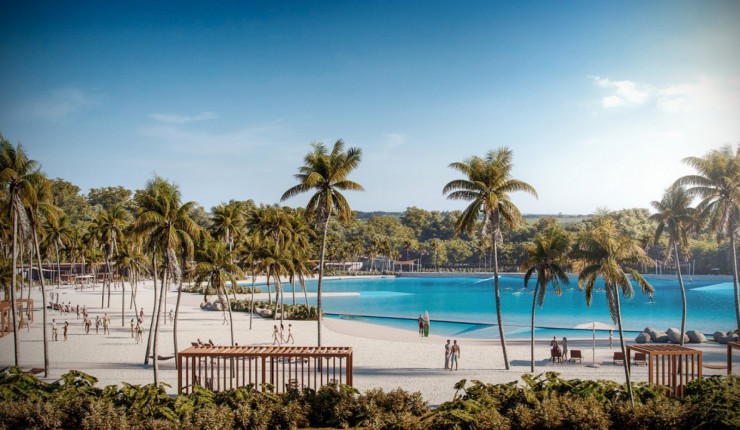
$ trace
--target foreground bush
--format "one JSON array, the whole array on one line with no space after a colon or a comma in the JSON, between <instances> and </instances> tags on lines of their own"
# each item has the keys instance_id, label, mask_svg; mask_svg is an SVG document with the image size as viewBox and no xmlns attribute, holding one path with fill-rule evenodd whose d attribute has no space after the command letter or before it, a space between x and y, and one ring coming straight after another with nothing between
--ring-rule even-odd
<instances>
[{"instance_id":1,"label":"foreground bush","mask_svg":"<svg viewBox=\"0 0 740 430\"><path fill-rule=\"evenodd\" d=\"M214 393L196 386L190 395L169 396L165 390L166 384L141 386L127 384L96 389L94 377L75 371L67 373L58 382L47 384L15 368L0 374L0 429L107 429L114 430L137 429L157 430L174 429L249 429L262 430L322 427L403 430L440 429L569 429L740 429L740 379L736 376L707 378L687 384L685 399L670 399L662 388L634 383L635 406L628 402L624 385L609 381L564 380L555 373L534 376L524 375L521 383L493 384L463 380L456 384L454 398L430 411L419 393L409 393L399 388L388 392L378 389L369 390L362 394L352 387L341 385L328 386L315 390L292 391L283 395L257 392L251 387Z\"/></svg>"}]
</instances>

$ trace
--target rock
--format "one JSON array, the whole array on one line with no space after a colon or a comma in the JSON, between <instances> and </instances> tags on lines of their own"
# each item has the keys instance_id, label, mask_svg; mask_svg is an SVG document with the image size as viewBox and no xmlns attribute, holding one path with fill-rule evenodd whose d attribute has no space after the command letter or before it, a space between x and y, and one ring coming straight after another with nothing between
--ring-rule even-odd
<instances>
[{"instance_id":1,"label":"rock","mask_svg":"<svg viewBox=\"0 0 740 430\"><path fill-rule=\"evenodd\" d=\"M681 342L681 335L679 330L673 328L669 328L666 333L668 337L670 342L676 344L680 344ZM689 338L685 333L684 335L684 343L688 343L689 342Z\"/></svg>"},{"instance_id":2,"label":"rock","mask_svg":"<svg viewBox=\"0 0 740 430\"><path fill-rule=\"evenodd\" d=\"M649 334L645 332L642 333L638 334L638 335L635 340L635 342L641 344L648 343L652 340Z\"/></svg>"},{"instance_id":3,"label":"rock","mask_svg":"<svg viewBox=\"0 0 740 430\"><path fill-rule=\"evenodd\" d=\"M273 312L270 310L266 309L261 312L260 311L260 316L264 318L270 318L273 316Z\"/></svg>"},{"instance_id":4,"label":"rock","mask_svg":"<svg viewBox=\"0 0 740 430\"><path fill-rule=\"evenodd\" d=\"M713 338L715 341L719 341L719 339L726 336L725 333L718 331L717 331L713 333Z\"/></svg>"},{"instance_id":5,"label":"rock","mask_svg":"<svg viewBox=\"0 0 740 430\"><path fill-rule=\"evenodd\" d=\"M687 335L689 339L689 343L702 343L706 342L706 338L703 333L696 331L691 330L686 332L686 336Z\"/></svg>"},{"instance_id":6,"label":"rock","mask_svg":"<svg viewBox=\"0 0 740 430\"><path fill-rule=\"evenodd\" d=\"M649 335L651 339L651 341L655 342L658 336L659 332L655 330L652 330L646 333L650 334ZM664 332L663 334L665 334Z\"/></svg>"},{"instance_id":7,"label":"rock","mask_svg":"<svg viewBox=\"0 0 740 430\"><path fill-rule=\"evenodd\" d=\"M651 327L646 327L643 331L643 332L648 333L652 332L656 332L657 330Z\"/></svg>"},{"instance_id":8,"label":"rock","mask_svg":"<svg viewBox=\"0 0 740 430\"><path fill-rule=\"evenodd\" d=\"M669 341L670 340L666 332L656 332L654 338L652 332L651 335L652 341L658 343L665 343Z\"/></svg>"},{"instance_id":9,"label":"rock","mask_svg":"<svg viewBox=\"0 0 740 430\"><path fill-rule=\"evenodd\" d=\"M717 338L719 339L716 338L717 342L721 344L726 344L733 339L729 336L725 336L727 335Z\"/></svg>"}]
</instances>

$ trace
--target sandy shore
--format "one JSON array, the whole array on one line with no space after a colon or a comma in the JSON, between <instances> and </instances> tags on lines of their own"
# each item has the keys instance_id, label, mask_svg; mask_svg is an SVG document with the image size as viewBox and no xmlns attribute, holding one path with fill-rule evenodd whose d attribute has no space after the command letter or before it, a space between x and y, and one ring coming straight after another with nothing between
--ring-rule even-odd
<instances>
[{"instance_id":1,"label":"sandy shore","mask_svg":"<svg viewBox=\"0 0 740 430\"><path fill-rule=\"evenodd\" d=\"M496 383L515 381L530 370L530 348L528 340L507 340L511 369L505 371L499 342L490 340L460 339L461 349L460 369L452 372L444 370L444 345L446 338L433 335L422 339L414 332L340 319L324 319L323 345L352 346L354 357L354 383L359 390L379 387L385 389L400 387L410 391L420 391L430 404L437 404L451 399L454 392L453 385L462 379ZM143 384L153 382L151 364L143 365L146 343L137 345L131 337L129 322L135 313L129 307L129 287L125 297L126 317L121 325L121 290L113 290L110 308L101 308L101 289L77 291L70 286L62 286L59 290L51 286L50 291L59 292L61 302L87 306L93 320L107 312L112 320L111 335L95 334L94 326L89 334L85 335L81 319L77 320L74 313L63 315L56 311L49 311L49 336L51 340L51 318L56 319L59 329L59 341L49 343L51 369L48 381L54 381L70 369L80 370L99 378L99 386L122 383ZM595 362L602 364L600 368L590 368L592 344L591 339L569 339L569 350L581 349L585 363L556 364L549 362L549 339L538 339L535 346L536 372L555 371L568 378L624 380L622 367L612 364L612 353L606 339L597 339ZM221 312L202 311L199 306L203 299L201 295L183 293L178 328L180 350L199 338L204 341L211 339L217 344L228 344L230 340L229 327L224 324ZM37 290L31 294L36 304L35 321L28 330L19 331L21 367L43 367L41 297ZM249 315L234 312L235 341L242 345L270 345L273 321L255 317L249 331ZM316 345L317 322L294 322L293 329L296 345ZM710 342L696 347L703 351L705 363L724 364L726 359L726 346ZM153 294L152 283L139 287L137 305L144 308L146 337L152 312ZM160 329L159 355L173 355L172 324L168 321ZM13 334L0 338L0 367L13 365ZM177 389L177 375L173 360L160 362L160 379ZM644 367L633 368L633 381L647 381L647 371ZM63 341L62 326L65 319L70 324L68 341ZM167 294L167 310L174 308L176 292ZM717 374L721 371L705 369L706 374Z\"/></svg>"}]
</instances>

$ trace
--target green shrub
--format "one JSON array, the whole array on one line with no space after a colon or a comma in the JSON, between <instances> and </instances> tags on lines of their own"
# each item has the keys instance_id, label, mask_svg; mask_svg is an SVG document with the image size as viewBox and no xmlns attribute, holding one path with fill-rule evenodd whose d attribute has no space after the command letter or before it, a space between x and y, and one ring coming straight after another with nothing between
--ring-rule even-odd
<instances>
[{"instance_id":1,"label":"green shrub","mask_svg":"<svg viewBox=\"0 0 740 430\"><path fill-rule=\"evenodd\" d=\"M51 402L41 401L33 401L26 399L14 399L0 402L0 429L9 429L32 428L43 430L44 429L56 429L62 427L65 414Z\"/></svg>"},{"instance_id":2,"label":"green shrub","mask_svg":"<svg viewBox=\"0 0 740 430\"><path fill-rule=\"evenodd\" d=\"M740 429L740 377L733 375L728 375L727 377L717 376L691 381L684 389L684 402L692 408L690 427L698 429Z\"/></svg>"},{"instance_id":3,"label":"green shrub","mask_svg":"<svg viewBox=\"0 0 740 430\"><path fill-rule=\"evenodd\" d=\"M357 416L358 404L356 397L358 390L346 385L341 384L321 387L318 391L311 389L304 389L304 400L308 409L308 418L311 425L318 426L326 426L346 428L355 423L353 418Z\"/></svg>"},{"instance_id":4,"label":"green shrub","mask_svg":"<svg viewBox=\"0 0 740 430\"><path fill-rule=\"evenodd\" d=\"M113 401L107 398L102 398L90 404L89 413L81 420L81 430L125 430L129 428L128 418L124 410L119 409L114 405Z\"/></svg>"},{"instance_id":5,"label":"green shrub","mask_svg":"<svg viewBox=\"0 0 740 430\"><path fill-rule=\"evenodd\" d=\"M661 400L650 400L645 403L636 402L634 407L627 401L622 401L614 403L610 410L610 416L612 423L612 428L620 430L631 430L668 429L677 430L687 428L688 420L690 417L691 408L677 400L667 399Z\"/></svg>"},{"instance_id":6,"label":"green shrub","mask_svg":"<svg viewBox=\"0 0 740 430\"><path fill-rule=\"evenodd\" d=\"M235 415L231 408L223 405L219 406L211 404L206 404L201 407L196 409L190 423L184 423L180 428L187 430L230 430L234 428L235 422Z\"/></svg>"},{"instance_id":7,"label":"green shrub","mask_svg":"<svg viewBox=\"0 0 740 430\"><path fill-rule=\"evenodd\" d=\"M283 319L292 320L316 320L316 316L318 311L316 306L308 306L304 304L290 305L292 304L284 304L282 308L285 314ZM252 308L251 301L249 300L230 300L232 311L237 312L250 312ZM254 304L255 309L259 308L269 310L273 312L273 314L280 312L280 304L276 302L269 303L262 301L255 301Z\"/></svg>"},{"instance_id":8,"label":"green shrub","mask_svg":"<svg viewBox=\"0 0 740 430\"><path fill-rule=\"evenodd\" d=\"M421 428L419 417L425 414L428 410L419 392L409 393L399 388L386 393L381 389L372 389L357 397L358 408L357 419L359 425L369 429L406 430Z\"/></svg>"}]
</instances>

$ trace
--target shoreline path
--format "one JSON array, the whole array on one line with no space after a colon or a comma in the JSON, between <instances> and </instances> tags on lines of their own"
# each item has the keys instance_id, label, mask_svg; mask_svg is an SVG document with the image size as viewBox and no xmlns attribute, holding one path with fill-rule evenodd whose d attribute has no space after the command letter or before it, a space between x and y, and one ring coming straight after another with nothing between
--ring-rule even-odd
<instances>
[{"instance_id":1,"label":"shoreline path","mask_svg":"<svg viewBox=\"0 0 740 430\"><path fill-rule=\"evenodd\" d=\"M459 371L447 373L444 369L444 344L447 338L433 334L421 339L416 332L379 326L355 321L326 318L323 345L348 346L353 348L354 372L354 386L361 391L373 388L382 388L387 391L400 387L411 392L420 391L424 399L433 405L451 400L455 391L453 387L460 379L480 380L486 383L501 383L519 380L522 374L529 373L529 339L506 340L512 369L504 369L499 341L476 339L457 339L466 353L460 358ZM139 285L137 305L144 308L144 342L137 345L131 337L130 320L139 313L129 307L130 285L126 286L126 317L121 325L121 289L113 289L110 308L100 309L101 287L79 291L68 285L47 287L47 291L61 294L59 301L87 307L90 317L109 315L111 335L84 333L83 319L77 319L74 311L64 316L54 310L48 310L48 328L50 371L47 381L54 381L69 370L79 370L99 378L98 387L125 382L132 384L147 384L153 381L151 363L143 365L153 302L153 287L151 281ZM584 363L555 364L549 361L549 338L537 339L535 347L536 361L535 373L558 372L565 378L624 380L622 365L612 365L612 354L619 348L609 349L607 339L597 339L596 362L603 365L597 369L586 367L591 361L591 337L580 339L569 339L569 350L581 349ZM200 310L203 295L183 293L178 323L179 348L184 349L199 338L204 342L211 338L216 344L229 345L229 327L223 325L221 312ZM42 317L40 292L36 288L32 293L36 313L30 331L19 330L20 350L20 363L23 368L43 367ZM235 341L240 345L271 345L273 320L253 317L253 330L249 330L249 314L234 312ZM315 345L317 328L316 321L291 321L296 346ZM160 323L159 356L173 355L172 325L163 311ZM704 353L704 363L726 363L725 345L709 342L698 346ZM160 361L160 380L170 385L167 392L174 393L178 385L174 360ZM0 339L0 368L13 365L13 338L10 334ZM51 322L53 318L61 329L65 321L69 322L69 341L51 339ZM647 368L632 366L633 382L647 381ZM177 294L173 290L167 294L167 312L174 307ZM704 369L705 374L722 374L719 370ZM266 300L267 293L255 295Z\"/></svg>"}]
</instances>

